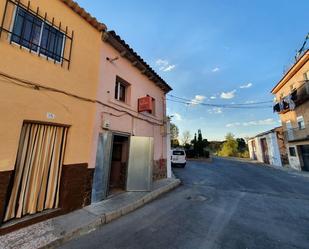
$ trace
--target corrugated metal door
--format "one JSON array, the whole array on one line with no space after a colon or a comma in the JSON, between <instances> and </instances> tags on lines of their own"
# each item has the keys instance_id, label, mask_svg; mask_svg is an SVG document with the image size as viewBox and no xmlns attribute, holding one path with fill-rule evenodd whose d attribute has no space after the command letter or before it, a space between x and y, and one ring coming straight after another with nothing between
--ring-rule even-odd
<instances>
[{"instance_id":1,"label":"corrugated metal door","mask_svg":"<svg viewBox=\"0 0 309 249\"><path fill-rule=\"evenodd\" d=\"M150 191L152 184L152 176L153 154L153 137L139 137L133 136L130 138L129 161L128 167L127 184L127 191Z\"/></svg>"},{"instance_id":2,"label":"corrugated metal door","mask_svg":"<svg viewBox=\"0 0 309 249\"><path fill-rule=\"evenodd\" d=\"M113 137L112 132L105 132L99 134L97 150L96 159L96 163L93 183L92 194L92 202L98 202L106 198L108 189L109 172L110 168L112 150L112 143Z\"/></svg>"}]
</instances>

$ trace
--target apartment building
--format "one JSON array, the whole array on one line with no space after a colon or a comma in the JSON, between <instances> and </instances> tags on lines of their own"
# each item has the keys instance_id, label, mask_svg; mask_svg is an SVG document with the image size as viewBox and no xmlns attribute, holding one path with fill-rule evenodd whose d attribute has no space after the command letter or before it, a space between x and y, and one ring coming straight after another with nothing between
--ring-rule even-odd
<instances>
[{"instance_id":1,"label":"apartment building","mask_svg":"<svg viewBox=\"0 0 309 249\"><path fill-rule=\"evenodd\" d=\"M293 66L286 72L282 78L271 91L275 95L276 101L274 107L274 111L278 113L284 128L285 138L290 166L299 170L309 171L309 95L309 50L307 50L298 58Z\"/></svg>"}]
</instances>

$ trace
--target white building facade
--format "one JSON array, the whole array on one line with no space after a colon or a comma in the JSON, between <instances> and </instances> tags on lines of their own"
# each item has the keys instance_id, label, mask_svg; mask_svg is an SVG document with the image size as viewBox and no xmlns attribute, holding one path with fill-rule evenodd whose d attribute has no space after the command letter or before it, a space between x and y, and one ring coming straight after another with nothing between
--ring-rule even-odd
<instances>
[{"instance_id":1,"label":"white building facade","mask_svg":"<svg viewBox=\"0 0 309 249\"><path fill-rule=\"evenodd\" d=\"M248 144L250 156L251 159L267 164L280 167L284 166L287 162L287 156L286 149L284 143L284 137L282 127L279 127L260 134L248 140Z\"/></svg>"}]
</instances>

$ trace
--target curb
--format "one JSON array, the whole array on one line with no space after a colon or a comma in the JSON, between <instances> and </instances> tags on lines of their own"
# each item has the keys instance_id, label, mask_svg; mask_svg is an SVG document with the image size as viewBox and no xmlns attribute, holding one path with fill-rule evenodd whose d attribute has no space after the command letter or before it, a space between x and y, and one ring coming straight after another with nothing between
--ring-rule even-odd
<instances>
[{"instance_id":1,"label":"curb","mask_svg":"<svg viewBox=\"0 0 309 249\"><path fill-rule=\"evenodd\" d=\"M175 179L174 181L170 183L147 194L140 199L133 202L128 205L104 214L100 216L96 219L87 224L72 231L66 233L65 231L59 232L58 237L53 241L46 245L39 247L39 249L51 249L56 248L60 246L64 243L80 236L88 234L94 231L98 228L115 220L131 212L132 212L150 202L158 198L159 196L172 190L179 186L181 182L179 179Z\"/></svg>"}]
</instances>

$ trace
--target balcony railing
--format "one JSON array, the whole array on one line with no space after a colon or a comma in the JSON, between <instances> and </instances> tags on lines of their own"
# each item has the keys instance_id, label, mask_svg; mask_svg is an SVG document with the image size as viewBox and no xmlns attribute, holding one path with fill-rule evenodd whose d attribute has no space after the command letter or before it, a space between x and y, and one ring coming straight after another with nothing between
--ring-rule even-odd
<instances>
[{"instance_id":1,"label":"balcony railing","mask_svg":"<svg viewBox=\"0 0 309 249\"><path fill-rule=\"evenodd\" d=\"M301 86L292 92L291 93L291 94L285 97L279 102L277 102L274 106L274 112L283 113L292 110L294 110L294 108L302 104L308 100L309 100L309 82L307 79Z\"/></svg>"},{"instance_id":2,"label":"balcony railing","mask_svg":"<svg viewBox=\"0 0 309 249\"><path fill-rule=\"evenodd\" d=\"M300 129L301 128L297 128L289 129L284 132L285 136L285 139L290 142L295 141L309 140L309 124L307 124L306 128Z\"/></svg>"}]
</instances>

